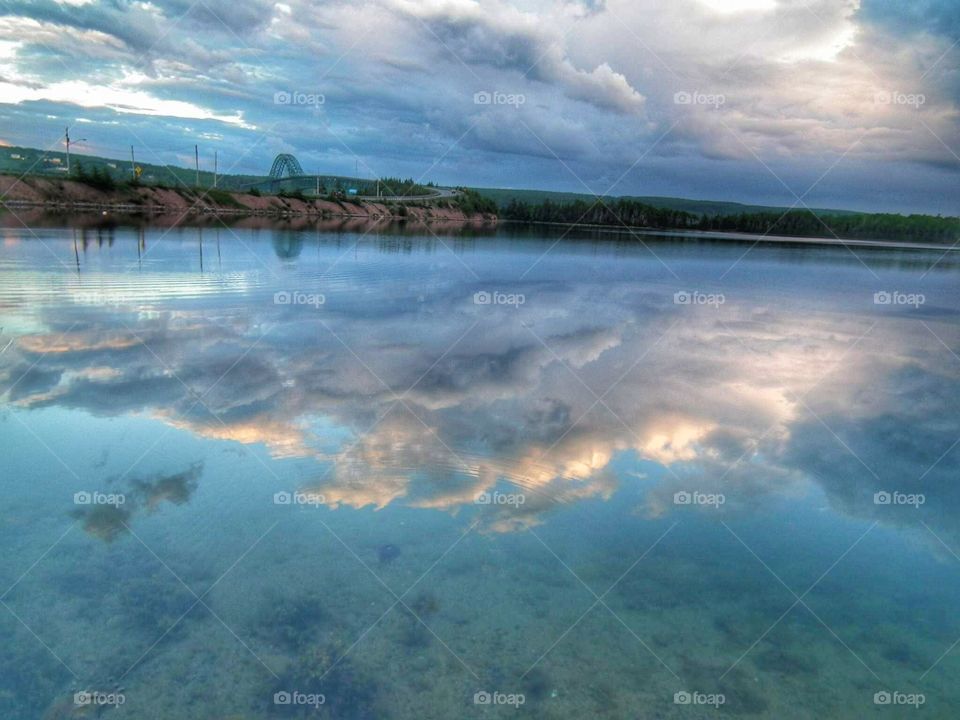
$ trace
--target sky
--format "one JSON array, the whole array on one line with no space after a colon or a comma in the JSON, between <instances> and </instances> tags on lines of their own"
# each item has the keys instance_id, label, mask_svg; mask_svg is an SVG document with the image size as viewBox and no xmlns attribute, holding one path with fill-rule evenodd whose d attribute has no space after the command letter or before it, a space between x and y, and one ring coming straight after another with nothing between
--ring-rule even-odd
<instances>
[{"instance_id":1,"label":"sky","mask_svg":"<svg viewBox=\"0 0 960 720\"><path fill-rule=\"evenodd\" d=\"M276 153L292 152L308 173L406 177L449 185L533 188L616 195L674 196L790 206L960 215L960 2L945 0L354 0L266 2L262 0L0 0L0 143L63 150L63 129L70 125L76 152L125 159L132 144L143 162L192 166L195 143L208 170L217 150L220 172L266 174Z\"/></svg>"}]
</instances>

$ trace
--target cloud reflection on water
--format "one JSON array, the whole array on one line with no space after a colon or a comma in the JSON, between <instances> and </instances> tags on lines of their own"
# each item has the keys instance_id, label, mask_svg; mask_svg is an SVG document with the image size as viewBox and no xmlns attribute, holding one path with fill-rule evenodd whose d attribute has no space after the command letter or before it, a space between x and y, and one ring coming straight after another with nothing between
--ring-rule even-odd
<instances>
[{"instance_id":1,"label":"cloud reflection on water","mask_svg":"<svg viewBox=\"0 0 960 720\"><path fill-rule=\"evenodd\" d=\"M226 293L169 300L86 304L76 301L7 309L31 317L35 331L21 334L0 361L10 401L23 408L58 406L110 417L140 412L201 437L266 446L275 458L316 458L316 475L308 484L332 507L385 507L394 503L455 513L503 483L512 484L527 496L522 506L487 508L484 529L507 532L538 524L555 504L612 496L625 480L612 464L623 456L656 463L666 468L638 511L656 517L675 511L674 492L693 489L725 493L725 512L752 507L766 498L800 495L815 481L836 511L897 523L921 520L955 537L960 496L956 488L960 364L932 334L957 347L956 309L927 309L926 314L873 316L866 306L852 310L809 297L784 299L771 292L731 298L721 308L675 305L672 285L585 274L579 278L545 278L511 283L509 291L527 296L523 307L475 305L472 288L459 281L400 298L391 295L395 287L347 277L322 309L272 304L278 282L269 277ZM882 490L926 493L932 501L920 509L876 506L872 495ZM348 439L332 449L322 428L341 428Z\"/></svg>"}]
</instances>

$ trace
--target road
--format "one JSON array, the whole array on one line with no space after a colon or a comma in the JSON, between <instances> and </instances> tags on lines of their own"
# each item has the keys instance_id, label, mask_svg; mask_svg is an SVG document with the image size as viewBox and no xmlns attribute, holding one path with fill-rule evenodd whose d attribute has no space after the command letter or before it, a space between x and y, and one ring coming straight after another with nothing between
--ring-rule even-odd
<instances>
[{"instance_id":1,"label":"road","mask_svg":"<svg viewBox=\"0 0 960 720\"><path fill-rule=\"evenodd\" d=\"M356 196L348 197L347 199L353 199L376 202L413 202L427 200L449 199L457 197L461 194L458 190L447 188L432 188L433 192L431 195L399 196L390 197L388 196Z\"/></svg>"}]
</instances>

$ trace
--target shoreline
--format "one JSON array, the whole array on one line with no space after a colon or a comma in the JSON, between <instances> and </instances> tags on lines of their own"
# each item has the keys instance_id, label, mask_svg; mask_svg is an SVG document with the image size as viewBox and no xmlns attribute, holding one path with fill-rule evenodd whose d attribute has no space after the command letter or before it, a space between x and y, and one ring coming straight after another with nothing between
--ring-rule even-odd
<instances>
[{"instance_id":1,"label":"shoreline","mask_svg":"<svg viewBox=\"0 0 960 720\"><path fill-rule=\"evenodd\" d=\"M465 213L447 198L426 197L418 204L384 201L287 197L217 189L172 188L153 186L132 186L101 190L76 180L53 178L0 176L0 210L38 210L54 213L113 214L145 217L171 215L284 218L306 217L321 218L346 218L376 220L398 220L497 223L498 216L488 213Z\"/></svg>"},{"instance_id":2,"label":"shoreline","mask_svg":"<svg viewBox=\"0 0 960 720\"><path fill-rule=\"evenodd\" d=\"M107 217L111 215L157 221L160 226L173 215L178 223L185 217L278 220L343 220L379 222L412 222L418 224L481 224L488 227L513 226L564 228L568 234L575 231L634 236L643 244L639 236L742 243L939 251L960 251L960 237L953 243L913 242L909 240L854 238L749 233L740 231L707 230L502 219L495 213L465 212L448 198L425 198L415 204L388 200L303 198L214 189L173 188L154 186L123 186L110 190L101 190L76 180L35 176L20 178L0 174L0 212L6 210L16 215L18 210L44 213Z\"/></svg>"}]
</instances>

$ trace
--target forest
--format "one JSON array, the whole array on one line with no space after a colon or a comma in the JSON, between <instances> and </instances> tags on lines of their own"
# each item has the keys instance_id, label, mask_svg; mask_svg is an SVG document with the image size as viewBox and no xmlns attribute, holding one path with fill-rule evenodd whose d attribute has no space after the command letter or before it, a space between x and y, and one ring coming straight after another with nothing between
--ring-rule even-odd
<instances>
[{"instance_id":1,"label":"forest","mask_svg":"<svg viewBox=\"0 0 960 720\"><path fill-rule=\"evenodd\" d=\"M535 205L514 199L500 211L501 219L516 221L637 228L739 232L763 235L777 235L795 237L816 237L950 243L960 240L960 218L923 215L877 214L869 213L819 214L807 209L721 215L701 215L675 210L659 208L633 200L600 198L592 202L580 200L564 203L546 201Z\"/></svg>"}]
</instances>

